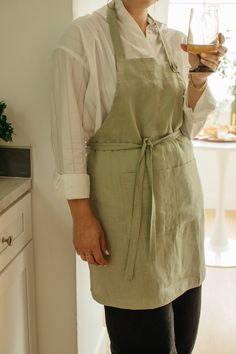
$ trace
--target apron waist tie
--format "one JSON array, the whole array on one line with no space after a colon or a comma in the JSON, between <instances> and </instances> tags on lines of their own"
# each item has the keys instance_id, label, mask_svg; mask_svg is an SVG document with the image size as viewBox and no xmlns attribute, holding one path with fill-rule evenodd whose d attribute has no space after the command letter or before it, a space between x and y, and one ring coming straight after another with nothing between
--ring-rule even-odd
<instances>
[{"instance_id":1,"label":"apron waist tie","mask_svg":"<svg viewBox=\"0 0 236 354\"><path fill-rule=\"evenodd\" d=\"M156 206L153 182L153 155L152 157L153 148L158 144L166 140L173 139L183 134L179 129L161 138L153 140L151 138L147 137L143 139L142 144L111 142L106 143L100 142L90 142L86 145L90 146L96 150L113 150L134 149L141 148L141 151L139 159L135 181L134 196L132 207L132 217L129 232L129 242L124 273L125 279L132 280L134 275L134 270L138 246L141 225L142 211L142 189L146 165L147 167L151 182L151 192L152 196L151 207L150 234L149 232L149 253L151 261L155 259L157 242L156 238ZM147 155L145 151L149 152Z\"/></svg>"}]
</instances>

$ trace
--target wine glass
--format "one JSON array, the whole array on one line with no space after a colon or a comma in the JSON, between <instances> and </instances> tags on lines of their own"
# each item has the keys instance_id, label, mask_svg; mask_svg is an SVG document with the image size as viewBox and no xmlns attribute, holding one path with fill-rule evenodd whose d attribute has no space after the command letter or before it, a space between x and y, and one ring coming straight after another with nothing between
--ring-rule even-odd
<instances>
[{"instance_id":1,"label":"wine glass","mask_svg":"<svg viewBox=\"0 0 236 354\"><path fill-rule=\"evenodd\" d=\"M187 42L187 51L194 54L198 54L200 58L200 53L213 53L217 51L217 41L218 37L219 27L218 6L212 6L206 5L199 8L192 8L190 13L189 28ZM210 72L215 71L202 64L199 64L199 66L190 70L192 72Z\"/></svg>"}]
</instances>

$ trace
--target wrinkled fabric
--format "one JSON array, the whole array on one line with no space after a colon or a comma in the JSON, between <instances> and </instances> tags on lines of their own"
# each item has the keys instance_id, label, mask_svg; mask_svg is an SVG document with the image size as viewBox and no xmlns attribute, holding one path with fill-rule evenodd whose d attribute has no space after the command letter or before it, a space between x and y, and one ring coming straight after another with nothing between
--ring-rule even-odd
<instances>
[{"instance_id":1,"label":"wrinkled fabric","mask_svg":"<svg viewBox=\"0 0 236 354\"><path fill-rule=\"evenodd\" d=\"M191 139L181 131L183 120L183 101L186 87L162 35L161 39L166 52L166 60L161 62L154 58L129 59L125 57L117 23L115 7L107 6L108 21L115 53L118 81L116 93L112 107L103 124L88 142L89 149L87 166L90 177L90 204L104 231L111 256L107 256L110 264L106 267L89 264L92 297L97 301L103 304L116 307L134 309L145 309L163 306L179 296L188 289L199 286L205 277L204 240L204 213L202 188L194 155Z\"/></svg>"},{"instance_id":2,"label":"wrinkled fabric","mask_svg":"<svg viewBox=\"0 0 236 354\"><path fill-rule=\"evenodd\" d=\"M106 16L106 5L89 14L79 17L73 21L64 32L57 44L52 54L52 67L51 108L52 142L55 164L54 175L52 181L52 186L56 196L65 199L72 199L89 198L90 192L90 177L87 171L87 156L86 141L99 129L111 108L116 89L117 79L113 48ZM165 60L165 53L156 28L156 22L166 39L170 51L174 58L180 72L186 82L188 81L188 54L180 48L180 43L186 41L186 36L179 31L171 29L156 20L149 18L145 36L140 28L121 0L115 0L118 21L126 58L156 57L161 61ZM215 102L208 85L196 105L194 111L187 104L187 93L183 105L184 117L182 130L192 138L199 132L205 123L209 114L215 107Z\"/></svg>"}]
</instances>

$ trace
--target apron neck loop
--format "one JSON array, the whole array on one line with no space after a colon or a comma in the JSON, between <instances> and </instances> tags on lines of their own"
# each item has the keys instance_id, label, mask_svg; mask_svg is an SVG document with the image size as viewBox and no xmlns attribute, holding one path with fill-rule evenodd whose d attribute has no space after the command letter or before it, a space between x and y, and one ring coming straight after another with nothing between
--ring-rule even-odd
<instances>
[{"instance_id":1,"label":"apron neck loop","mask_svg":"<svg viewBox=\"0 0 236 354\"><path fill-rule=\"evenodd\" d=\"M113 44L116 60L116 61L120 59L123 60L125 59L124 49L122 44L117 16L115 5L114 1L107 5L107 18L110 29L111 36ZM154 21L159 33L161 41L164 47L166 54L170 67L173 72L178 73L178 68L174 61L172 56L169 50L163 34L159 27L157 23L152 17L149 13L148 17Z\"/></svg>"},{"instance_id":2,"label":"apron neck loop","mask_svg":"<svg viewBox=\"0 0 236 354\"><path fill-rule=\"evenodd\" d=\"M113 3L112 7L109 3L107 6L107 19L110 27L110 31L114 49L115 53L116 60L119 59L125 59L124 49L122 43L120 35L119 26L116 13L115 4Z\"/></svg>"},{"instance_id":3,"label":"apron neck loop","mask_svg":"<svg viewBox=\"0 0 236 354\"><path fill-rule=\"evenodd\" d=\"M149 14L148 13L149 18L151 18L154 22L157 29L162 43L164 47L165 51L170 67L172 71L177 73L178 71L179 73L178 68L173 58L173 57L170 52L164 36L159 26L152 16Z\"/></svg>"},{"instance_id":4,"label":"apron neck loop","mask_svg":"<svg viewBox=\"0 0 236 354\"><path fill-rule=\"evenodd\" d=\"M162 34L160 29L157 25L159 31L160 37L164 47L166 54L170 67L173 72L178 73L178 68L169 50L165 39L163 34Z\"/></svg>"}]
</instances>

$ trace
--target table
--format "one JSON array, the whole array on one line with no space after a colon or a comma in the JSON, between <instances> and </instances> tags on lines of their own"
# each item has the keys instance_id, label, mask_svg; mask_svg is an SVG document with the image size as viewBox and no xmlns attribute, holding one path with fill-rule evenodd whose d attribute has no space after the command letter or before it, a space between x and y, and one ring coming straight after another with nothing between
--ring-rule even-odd
<instances>
[{"instance_id":1,"label":"table","mask_svg":"<svg viewBox=\"0 0 236 354\"><path fill-rule=\"evenodd\" d=\"M232 239L226 234L225 227L225 215L224 210L225 192L225 180L230 154L231 153L236 151L236 142L212 142L196 140L193 140L193 147L198 150L209 150L216 153L218 165L219 176L218 189L218 193L216 213L214 223L213 231L211 235L205 238L205 253L206 265L210 266L223 267L236 267L236 240Z\"/></svg>"}]
</instances>

